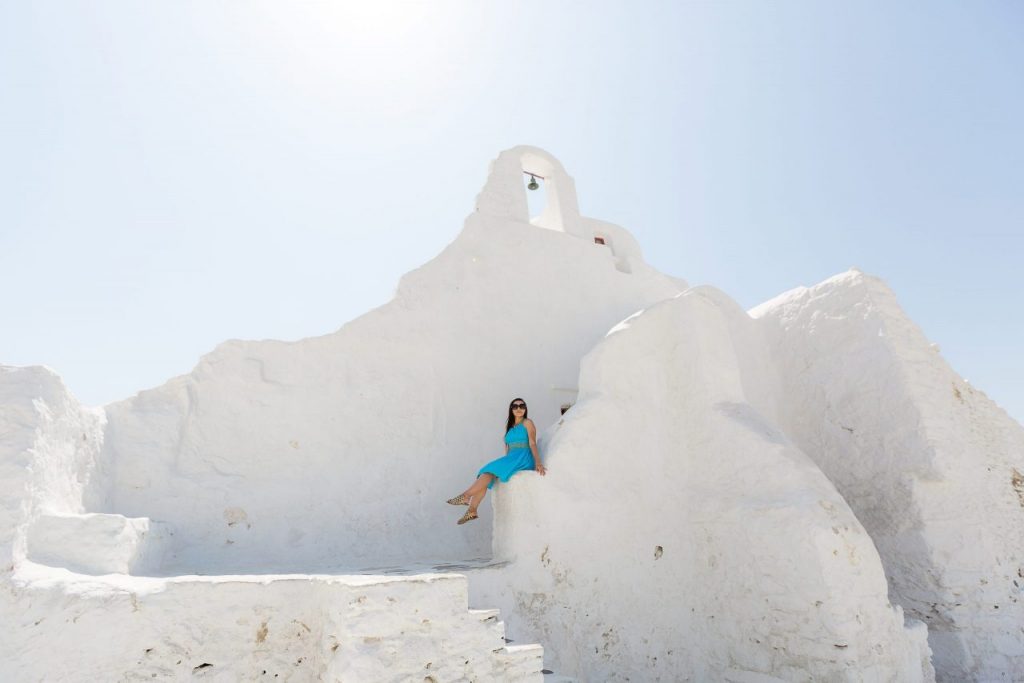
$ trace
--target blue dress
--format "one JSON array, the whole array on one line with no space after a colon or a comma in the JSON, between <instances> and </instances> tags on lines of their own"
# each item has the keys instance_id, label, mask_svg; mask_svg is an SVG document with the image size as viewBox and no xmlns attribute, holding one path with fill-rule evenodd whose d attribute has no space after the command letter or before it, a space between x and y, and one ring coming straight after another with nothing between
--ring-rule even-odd
<instances>
[{"instance_id":1,"label":"blue dress","mask_svg":"<svg viewBox=\"0 0 1024 683\"><path fill-rule=\"evenodd\" d=\"M497 479L506 482L515 473L522 470L535 470L532 452L529 446L528 434L524 424L520 423L507 432L505 436L505 442L509 447L508 454L485 465L478 471L478 475L485 473L489 473L497 477L489 483L488 488L492 488Z\"/></svg>"}]
</instances>

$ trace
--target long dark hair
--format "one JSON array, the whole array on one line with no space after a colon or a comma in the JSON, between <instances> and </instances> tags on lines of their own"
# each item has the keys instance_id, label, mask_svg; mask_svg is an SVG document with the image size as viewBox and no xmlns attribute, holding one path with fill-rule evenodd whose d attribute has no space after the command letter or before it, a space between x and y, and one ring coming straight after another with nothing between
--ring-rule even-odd
<instances>
[{"instance_id":1,"label":"long dark hair","mask_svg":"<svg viewBox=\"0 0 1024 683\"><path fill-rule=\"evenodd\" d=\"M515 398L509 403L508 414L506 425L506 433L512 429L515 425L515 418L512 409L512 404L518 401L522 401L525 407L523 419L525 420L528 415L528 408L524 399L520 398Z\"/></svg>"}]
</instances>

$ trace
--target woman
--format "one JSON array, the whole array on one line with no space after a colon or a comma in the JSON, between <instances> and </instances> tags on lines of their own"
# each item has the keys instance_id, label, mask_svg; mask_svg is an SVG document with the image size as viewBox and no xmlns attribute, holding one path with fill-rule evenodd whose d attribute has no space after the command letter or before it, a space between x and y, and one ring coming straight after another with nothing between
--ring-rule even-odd
<instances>
[{"instance_id":1,"label":"woman","mask_svg":"<svg viewBox=\"0 0 1024 683\"><path fill-rule=\"evenodd\" d=\"M536 430L533 422L527 418L528 411L524 399L516 398L510 403L505 432L506 455L487 464L479 470L477 479L472 486L455 498L450 499L446 502L453 505L469 505L469 510L457 521L459 525L478 518L477 509L496 479L507 481L515 473L521 470L535 470L543 477L547 472L539 458L536 442Z\"/></svg>"}]
</instances>

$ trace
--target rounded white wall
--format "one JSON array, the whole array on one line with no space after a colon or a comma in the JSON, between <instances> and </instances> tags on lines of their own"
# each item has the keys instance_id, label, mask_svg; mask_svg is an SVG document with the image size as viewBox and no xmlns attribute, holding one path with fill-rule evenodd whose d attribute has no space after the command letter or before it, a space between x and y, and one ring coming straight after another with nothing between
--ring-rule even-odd
<instances>
[{"instance_id":1,"label":"rounded white wall","mask_svg":"<svg viewBox=\"0 0 1024 683\"><path fill-rule=\"evenodd\" d=\"M905 630L902 612L888 603L884 570L869 536L823 473L771 422L772 402L778 398L766 351L753 321L722 293L701 287L657 305L621 324L582 361L580 401L544 439L550 473L545 478L527 472L497 494L495 558L509 561L507 568L473 574L475 599L499 605L511 615L515 637L544 641L556 667L583 680L885 680L918 681L931 679L924 625Z\"/></svg>"}]
</instances>

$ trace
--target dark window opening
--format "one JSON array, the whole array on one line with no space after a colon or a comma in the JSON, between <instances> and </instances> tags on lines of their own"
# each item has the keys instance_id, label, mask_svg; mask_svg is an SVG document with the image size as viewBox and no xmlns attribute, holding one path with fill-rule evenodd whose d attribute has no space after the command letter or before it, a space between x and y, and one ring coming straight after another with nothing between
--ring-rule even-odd
<instances>
[{"instance_id":1,"label":"dark window opening","mask_svg":"<svg viewBox=\"0 0 1024 683\"><path fill-rule=\"evenodd\" d=\"M605 239L604 237L599 237L599 236L594 238L594 242L597 244L604 245L606 244Z\"/></svg>"}]
</instances>

